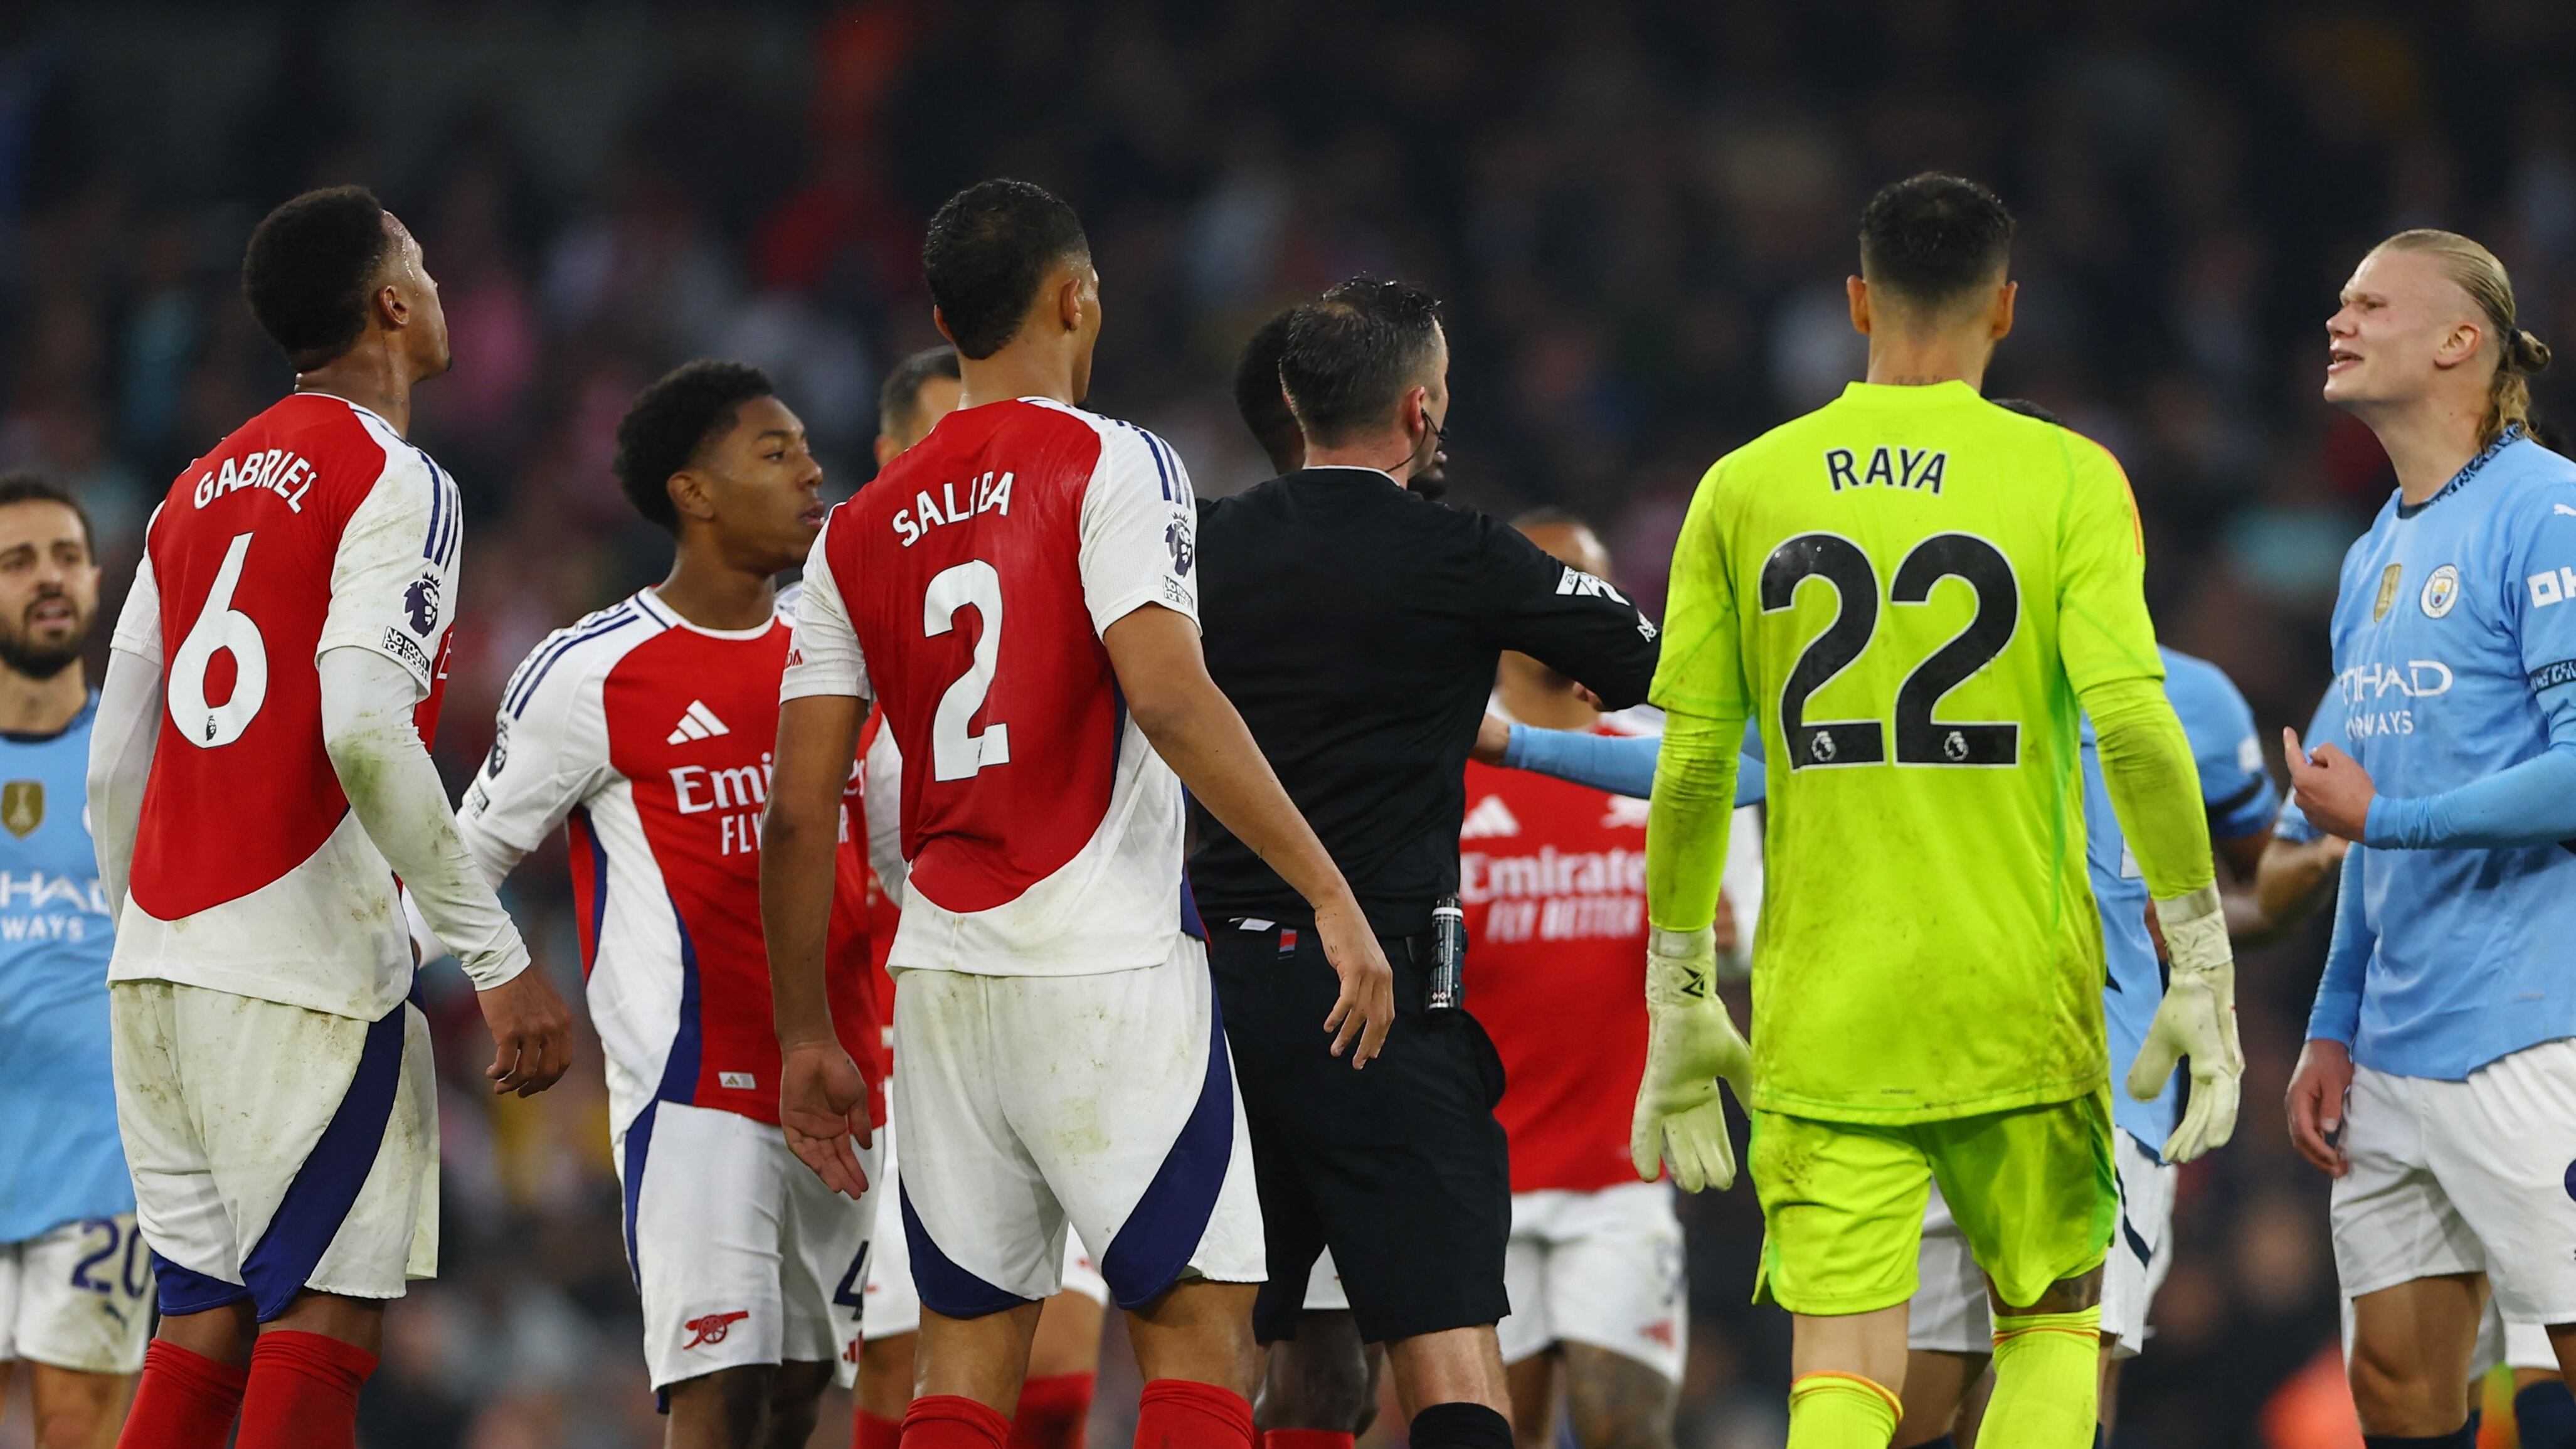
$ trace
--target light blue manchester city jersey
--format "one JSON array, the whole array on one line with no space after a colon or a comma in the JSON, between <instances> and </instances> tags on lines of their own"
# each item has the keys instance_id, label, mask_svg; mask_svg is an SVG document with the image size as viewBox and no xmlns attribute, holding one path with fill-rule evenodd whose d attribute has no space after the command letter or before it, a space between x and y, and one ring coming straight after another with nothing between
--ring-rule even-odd
<instances>
[{"instance_id":1,"label":"light blue manchester city jersey","mask_svg":"<svg viewBox=\"0 0 2576 1449\"><path fill-rule=\"evenodd\" d=\"M0 1243L31 1239L65 1222L132 1211L135 1204L118 1135L110 1063L107 972L113 939L84 804L94 698L65 731L47 738L0 734Z\"/></svg>"},{"instance_id":2,"label":"light blue manchester city jersey","mask_svg":"<svg viewBox=\"0 0 2576 1449\"><path fill-rule=\"evenodd\" d=\"M2471 463L2438 494L2417 508L2391 499L2345 560L2332 631L2341 737L2385 797L2438 796L2576 740L2576 464L2514 431ZM2375 937L2355 1021L2312 1023L2312 1032L2350 1030L2353 1059L2388 1073L2455 1080L2518 1049L2576 1034L2576 852L2555 843L2511 848L2367 849L2360 869L2365 923Z\"/></svg>"}]
</instances>

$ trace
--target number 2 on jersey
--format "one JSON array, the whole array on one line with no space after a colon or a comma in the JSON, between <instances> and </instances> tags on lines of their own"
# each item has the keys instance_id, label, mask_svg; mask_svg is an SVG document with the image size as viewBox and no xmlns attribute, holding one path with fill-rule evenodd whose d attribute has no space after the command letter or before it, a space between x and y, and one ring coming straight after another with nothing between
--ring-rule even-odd
<instances>
[{"instance_id":1,"label":"number 2 on jersey","mask_svg":"<svg viewBox=\"0 0 2576 1449\"><path fill-rule=\"evenodd\" d=\"M1898 764L1940 766L2011 766L2018 761L2018 725L2010 722L1943 723L1932 718L1938 702L2000 654L2018 627L2018 587L2008 560L1992 543L1970 534L1950 533L1923 539L1900 562L1890 593L1891 604L1927 603L1939 579L1958 576L1975 590L1978 608L1965 628L1910 670L1893 701ZM1758 589L1765 613L1790 608L1802 581L1817 576L1832 585L1840 601L1836 616L1803 650L1782 690L1778 721L1791 767L1883 763L1887 758L1884 727L1878 719L1810 722L1804 716L1807 699L1859 658L1875 633L1879 616L1878 577L1861 547L1838 534L1808 533L1785 540L1765 560Z\"/></svg>"},{"instance_id":2,"label":"number 2 on jersey","mask_svg":"<svg viewBox=\"0 0 2576 1449\"><path fill-rule=\"evenodd\" d=\"M971 604L982 619L969 668L942 693L932 723L933 779L944 782L970 778L988 766L1006 765L1010 759L1008 725L991 721L981 734L969 733L969 723L985 703L997 663L1003 613L1000 574L989 562L970 560L941 571L929 581L924 598L924 627L926 639L950 633L958 610Z\"/></svg>"},{"instance_id":3,"label":"number 2 on jersey","mask_svg":"<svg viewBox=\"0 0 2576 1449\"><path fill-rule=\"evenodd\" d=\"M232 538L207 598L188 633L170 658L166 710L179 735L202 749L228 745L243 734L264 703L268 674L264 640L254 619L232 607L253 535L247 531ZM207 675L217 654L233 655L236 680L226 701L210 706L205 697Z\"/></svg>"}]
</instances>

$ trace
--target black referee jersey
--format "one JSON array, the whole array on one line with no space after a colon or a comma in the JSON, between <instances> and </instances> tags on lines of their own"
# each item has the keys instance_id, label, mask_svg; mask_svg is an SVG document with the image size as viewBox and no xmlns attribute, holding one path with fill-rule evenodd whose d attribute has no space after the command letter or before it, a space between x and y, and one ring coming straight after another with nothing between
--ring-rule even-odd
<instances>
[{"instance_id":1,"label":"black referee jersey","mask_svg":"<svg viewBox=\"0 0 2576 1449\"><path fill-rule=\"evenodd\" d=\"M1434 900L1458 890L1465 765L1504 649L1524 652L1588 686L1613 710L1643 701L1657 661L1657 627L1611 585L1560 562L1493 517L1424 500L1376 469L1334 466L1292 473L1229 498L1200 500L1197 542L1200 612L1208 670L1244 718L1285 788L1349 882L1376 935L1402 937L1427 932ZM1232 834L1204 816L1189 875L1201 917L1309 921L1306 903Z\"/></svg>"}]
</instances>

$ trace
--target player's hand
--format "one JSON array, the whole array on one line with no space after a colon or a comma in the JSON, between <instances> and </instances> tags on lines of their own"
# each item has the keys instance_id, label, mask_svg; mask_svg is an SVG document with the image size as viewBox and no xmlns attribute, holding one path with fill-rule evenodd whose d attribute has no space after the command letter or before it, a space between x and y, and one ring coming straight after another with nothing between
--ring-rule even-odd
<instances>
[{"instance_id":1,"label":"player's hand","mask_svg":"<svg viewBox=\"0 0 2576 1449\"><path fill-rule=\"evenodd\" d=\"M2357 843L2363 839L2369 808L2377 793L2369 772L2340 748L2330 743L2322 745L2311 755L2303 749L2296 729L2285 729L2284 737L2295 802L2313 824L2332 835Z\"/></svg>"},{"instance_id":2,"label":"player's hand","mask_svg":"<svg viewBox=\"0 0 2576 1449\"><path fill-rule=\"evenodd\" d=\"M2340 1145L2353 1069L2348 1048L2343 1042L2319 1038L2306 1041L2285 1095L2291 1136L2298 1153L2330 1176L2340 1178L2349 1171L2348 1162Z\"/></svg>"},{"instance_id":3,"label":"player's hand","mask_svg":"<svg viewBox=\"0 0 2576 1449\"><path fill-rule=\"evenodd\" d=\"M856 1200L866 1191L869 1181L857 1158L851 1139L863 1147L873 1142L869 1089L861 1070L837 1040L828 1040L782 1045L780 1088L780 1123L790 1149L832 1190Z\"/></svg>"},{"instance_id":4,"label":"player's hand","mask_svg":"<svg viewBox=\"0 0 2576 1449\"><path fill-rule=\"evenodd\" d=\"M1713 928L1681 933L1650 927L1646 991L1650 1020L1649 1052L1632 1119L1631 1161L1642 1180L1656 1179L1659 1161L1683 1190L1724 1189L1732 1185L1737 1168L1717 1079L1726 1078L1744 1098L1752 1084L1751 1052L1715 991L1715 938Z\"/></svg>"},{"instance_id":5,"label":"player's hand","mask_svg":"<svg viewBox=\"0 0 2576 1449\"><path fill-rule=\"evenodd\" d=\"M513 1093L525 1098L550 1088L567 1072L571 1059L572 1022L566 1005L541 970L531 965L501 985L478 992L478 1005L496 1045L495 1059L487 1071L497 1094Z\"/></svg>"},{"instance_id":6,"label":"player's hand","mask_svg":"<svg viewBox=\"0 0 2576 1449\"><path fill-rule=\"evenodd\" d=\"M1472 760L1497 767L1503 764L1510 740L1510 723L1497 715L1489 712L1482 717L1471 753Z\"/></svg>"},{"instance_id":7,"label":"player's hand","mask_svg":"<svg viewBox=\"0 0 2576 1449\"><path fill-rule=\"evenodd\" d=\"M1346 901L1315 911L1316 932L1326 957L1341 981L1335 1005L1323 1024L1334 1036L1329 1051L1336 1057L1351 1049L1353 1068L1363 1067L1378 1055L1395 1018L1392 972L1378 941L1355 901Z\"/></svg>"},{"instance_id":8,"label":"player's hand","mask_svg":"<svg viewBox=\"0 0 2576 1449\"><path fill-rule=\"evenodd\" d=\"M2161 1152L2167 1163L2189 1162L2230 1139L2237 1115L2242 1064L2234 1000L2232 952L2216 887L2212 885L2188 896L2155 903L2170 964L2168 986L2127 1080L2127 1090L2134 1099L2150 1102L2164 1091L2178 1061L2188 1056L2193 1087L2181 1121Z\"/></svg>"}]
</instances>

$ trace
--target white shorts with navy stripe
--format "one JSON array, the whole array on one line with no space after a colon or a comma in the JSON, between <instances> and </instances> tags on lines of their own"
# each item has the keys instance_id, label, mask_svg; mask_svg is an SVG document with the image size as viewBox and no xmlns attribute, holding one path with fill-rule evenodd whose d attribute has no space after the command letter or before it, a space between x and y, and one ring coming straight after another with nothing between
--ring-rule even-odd
<instances>
[{"instance_id":1,"label":"white shorts with navy stripe","mask_svg":"<svg viewBox=\"0 0 2576 1449\"><path fill-rule=\"evenodd\" d=\"M876 1222L868 1250L864 1292L863 1336L869 1343L919 1332L922 1303L913 1280L911 1260L898 1197L890 1186L900 1181L901 1167L896 1148L896 1128L891 1121L878 1132L881 1168L871 1174L872 1189L869 1195ZM1105 1308L1109 1293L1078 1233L1067 1232L1063 1268L1064 1291L1078 1293ZM897 1093L896 1082L889 1078L887 1089L890 1101Z\"/></svg>"},{"instance_id":2,"label":"white shorts with navy stripe","mask_svg":"<svg viewBox=\"0 0 2576 1449\"><path fill-rule=\"evenodd\" d=\"M2141 1353L2147 1334L2148 1310L2172 1263L2171 1229L2178 1169L2162 1162L2126 1132L2114 1130L2114 1157L2119 1196L2119 1219L2105 1263L2101 1300L2101 1331L2117 1359ZM1909 1306L1908 1345L1913 1350L1985 1355L1993 1350L1986 1282L1936 1185L1932 1190L1920 1249L1918 1289Z\"/></svg>"},{"instance_id":3,"label":"white shorts with navy stripe","mask_svg":"<svg viewBox=\"0 0 2576 1449\"><path fill-rule=\"evenodd\" d=\"M926 1307L948 1317L971 1318L1049 1297L1062 1288L1068 1226L1097 1249L1096 1267L1121 1307L1141 1308L1185 1276L1232 1283L1264 1280L1264 1243L1246 1127L1202 943L1186 935L1160 966L1080 976L982 976L930 969L900 972L894 1031L902 1082L893 1107L904 1150L898 1197L919 1298Z\"/></svg>"},{"instance_id":4,"label":"white shorts with navy stripe","mask_svg":"<svg viewBox=\"0 0 2576 1449\"><path fill-rule=\"evenodd\" d=\"M629 1259L640 1293L647 1367L656 1389L725 1368L798 1362L832 1363L844 1387L854 1381L863 1309L862 1289L881 1180L877 1148L853 1146L871 1188L856 1202L831 1190L792 1153L779 1127L723 1110L663 1100L618 1137L615 1147L625 1198Z\"/></svg>"},{"instance_id":5,"label":"white shorts with navy stripe","mask_svg":"<svg viewBox=\"0 0 2576 1449\"><path fill-rule=\"evenodd\" d=\"M434 1067L425 1017L407 1002L373 1023L205 988L158 981L117 981L110 984L111 1024L120 1131L165 1315L203 1311L248 1298L263 1323L283 1313L303 1289L357 1298L401 1297L406 1279L432 1277L436 1267L438 1156Z\"/></svg>"}]
</instances>

